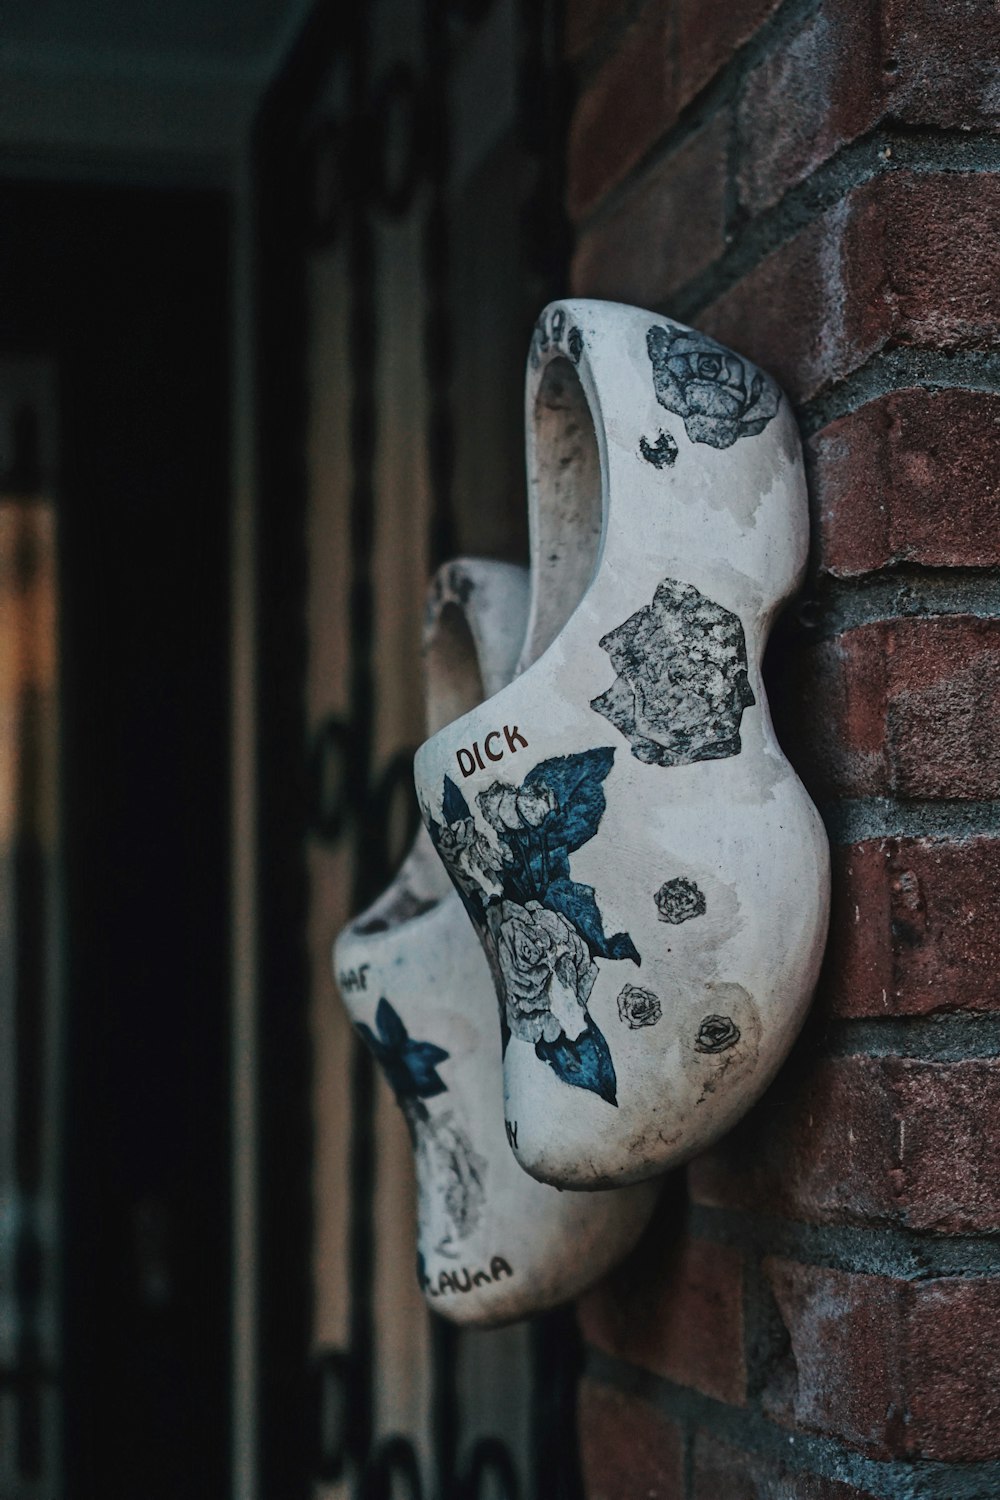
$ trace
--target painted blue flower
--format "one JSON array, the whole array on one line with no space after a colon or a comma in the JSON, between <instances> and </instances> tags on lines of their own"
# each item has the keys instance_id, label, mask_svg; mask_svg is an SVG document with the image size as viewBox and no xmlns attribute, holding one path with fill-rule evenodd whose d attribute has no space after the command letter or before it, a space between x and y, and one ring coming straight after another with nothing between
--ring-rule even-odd
<instances>
[{"instance_id":1,"label":"painted blue flower","mask_svg":"<svg viewBox=\"0 0 1000 1500\"><path fill-rule=\"evenodd\" d=\"M386 1077L400 1103L409 1099L427 1099L447 1091L447 1086L438 1075L437 1066L449 1057L449 1053L432 1042L411 1040L402 1019L385 997L379 999L375 1021L380 1036L376 1037L367 1024L359 1023L357 1029L365 1043L383 1069Z\"/></svg>"},{"instance_id":2,"label":"painted blue flower","mask_svg":"<svg viewBox=\"0 0 1000 1500\"><path fill-rule=\"evenodd\" d=\"M511 1037L534 1046L536 1055L567 1084L592 1091L612 1105L617 1105L617 1081L610 1049L587 1008L601 959L641 961L628 932L606 934L595 888L572 878L571 855L596 836L606 807L603 785L614 763L614 748L603 747L545 760L528 772L520 786L497 780L476 796L478 819L451 778L444 778L440 823L424 808L428 830L480 933L497 986L501 1005L501 1035L504 1051Z\"/></svg>"}]
</instances>

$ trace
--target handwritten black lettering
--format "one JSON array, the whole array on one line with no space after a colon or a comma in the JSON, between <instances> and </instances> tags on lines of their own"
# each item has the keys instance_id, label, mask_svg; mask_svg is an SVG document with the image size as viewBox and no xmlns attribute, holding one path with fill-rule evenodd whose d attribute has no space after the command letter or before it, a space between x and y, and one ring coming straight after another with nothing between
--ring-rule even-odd
<instances>
[{"instance_id":1,"label":"handwritten black lettering","mask_svg":"<svg viewBox=\"0 0 1000 1500\"><path fill-rule=\"evenodd\" d=\"M528 741L516 724L491 731L485 736L481 749L478 741L473 741L471 747L463 746L455 751L458 766L463 779L473 775L477 769L483 770L487 769L483 756L485 752L486 760L495 763L503 759L507 753L516 753L519 748L528 748Z\"/></svg>"},{"instance_id":2,"label":"handwritten black lettering","mask_svg":"<svg viewBox=\"0 0 1000 1500\"><path fill-rule=\"evenodd\" d=\"M514 1273L509 1263L503 1256L496 1255L491 1258L489 1269L464 1267L452 1270L443 1269L439 1272L435 1283L427 1273L422 1257L418 1257L417 1278L422 1291L432 1297L460 1293L464 1294L492 1284L502 1279L512 1277Z\"/></svg>"},{"instance_id":3,"label":"handwritten black lettering","mask_svg":"<svg viewBox=\"0 0 1000 1500\"><path fill-rule=\"evenodd\" d=\"M338 983L341 990L346 994L358 991L367 991L367 975L370 965L366 963L355 969L338 972Z\"/></svg>"}]
</instances>

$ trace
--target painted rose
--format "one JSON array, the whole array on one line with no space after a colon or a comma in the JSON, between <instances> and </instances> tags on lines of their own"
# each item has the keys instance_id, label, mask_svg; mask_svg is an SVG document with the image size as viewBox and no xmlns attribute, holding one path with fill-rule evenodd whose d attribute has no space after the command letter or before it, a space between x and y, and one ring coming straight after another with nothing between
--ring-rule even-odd
<instances>
[{"instance_id":1,"label":"painted rose","mask_svg":"<svg viewBox=\"0 0 1000 1500\"><path fill-rule=\"evenodd\" d=\"M659 999L652 991L627 983L618 997L618 1011L620 1020L628 1025L630 1029L638 1029L656 1024L661 1018L662 1012Z\"/></svg>"},{"instance_id":2,"label":"painted rose","mask_svg":"<svg viewBox=\"0 0 1000 1500\"><path fill-rule=\"evenodd\" d=\"M666 578L658 587L652 600L600 641L619 677L608 691L592 701L591 706L610 720L631 742L633 755L643 763L674 767L741 753L740 727L743 711L756 702L749 684L744 631L739 617L685 583Z\"/></svg>"},{"instance_id":3,"label":"painted rose","mask_svg":"<svg viewBox=\"0 0 1000 1500\"><path fill-rule=\"evenodd\" d=\"M586 1005L597 975L597 968L579 935L565 917L532 901L525 906L505 900L490 907L487 918L504 993L507 1022L513 1036L533 1044L540 1041L555 1042L562 1034L573 1041L587 1026Z\"/></svg>"},{"instance_id":4,"label":"painted rose","mask_svg":"<svg viewBox=\"0 0 1000 1500\"><path fill-rule=\"evenodd\" d=\"M709 1014L701 1023L695 1043L695 1049L700 1052L713 1054L727 1050L738 1042L741 1034L739 1029L730 1017Z\"/></svg>"},{"instance_id":5,"label":"painted rose","mask_svg":"<svg viewBox=\"0 0 1000 1500\"><path fill-rule=\"evenodd\" d=\"M654 898L657 909L659 920L676 925L704 914L706 910L706 901L703 893L693 881L682 877L666 881L657 892Z\"/></svg>"},{"instance_id":6,"label":"painted rose","mask_svg":"<svg viewBox=\"0 0 1000 1500\"><path fill-rule=\"evenodd\" d=\"M647 348L652 365L656 399L666 409L682 418L689 440L724 450L740 438L760 434L777 412L781 394L771 380L748 362L700 334L691 331L657 326L647 332Z\"/></svg>"},{"instance_id":7,"label":"painted rose","mask_svg":"<svg viewBox=\"0 0 1000 1500\"><path fill-rule=\"evenodd\" d=\"M554 792L543 785L515 788L498 780L478 796L477 801L484 818L498 832L538 828L547 816L556 809L557 804Z\"/></svg>"},{"instance_id":8,"label":"painted rose","mask_svg":"<svg viewBox=\"0 0 1000 1500\"><path fill-rule=\"evenodd\" d=\"M434 1166L426 1175L442 1194L442 1205L451 1232L441 1236L438 1249L447 1255L450 1240L460 1241L466 1239L478 1226L485 1202L486 1162L474 1149L468 1136L455 1119L453 1112L448 1111L429 1122L428 1143L434 1159Z\"/></svg>"},{"instance_id":9,"label":"painted rose","mask_svg":"<svg viewBox=\"0 0 1000 1500\"><path fill-rule=\"evenodd\" d=\"M435 1115L425 1110L413 1120L412 1136L417 1160L418 1217L421 1228L421 1241L439 1255L456 1257L460 1242L469 1238L480 1224L486 1201L487 1161L475 1151L471 1140L450 1110Z\"/></svg>"},{"instance_id":10,"label":"painted rose","mask_svg":"<svg viewBox=\"0 0 1000 1500\"><path fill-rule=\"evenodd\" d=\"M500 886L494 871L497 855L476 828L474 818L468 817L438 827L435 841L438 852L453 880L467 896L483 898L500 892Z\"/></svg>"}]
</instances>

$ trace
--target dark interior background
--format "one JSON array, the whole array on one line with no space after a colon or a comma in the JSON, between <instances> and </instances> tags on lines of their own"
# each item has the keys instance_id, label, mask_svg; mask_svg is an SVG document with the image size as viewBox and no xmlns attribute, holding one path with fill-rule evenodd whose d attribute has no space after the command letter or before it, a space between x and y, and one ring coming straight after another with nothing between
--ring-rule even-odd
<instances>
[{"instance_id":1,"label":"dark interior background","mask_svg":"<svg viewBox=\"0 0 1000 1500\"><path fill-rule=\"evenodd\" d=\"M0 354L43 355L53 362L57 379L62 682L62 770L67 932L63 1227L65 1336L63 1476L67 1498L222 1496L227 1486L228 1113L228 558L229 455L228 208L221 193L8 182L0 188Z\"/></svg>"},{"instance_id":2,"label":"dark interior background","mask_svg":"<svg viewBox=\"0 0 1000 1500\"><path fill-rule=\"evenodd\" d=\"M0 1094L0 1500L287 1500L322 1495L575 1500L575 1335L565 1312L485 1346L428 1317L413 1286L397 1200L379 1191L399 1155L368 1055L352 1044L320 945L391 878L413 809L409 759L420 736L417 637L405 662L386 646L386 595L397 633L435 564L460 552L520 559L526 552L521 389L524 354L539 307L565 284L568 247L561 180L566 102L557 0L238 0L168 0L154 11L128 0L10 0L0 27L0 503L57 511L59 828L50 848L0 850L0 886L13 874L16 933L0 930L18 973L0 976L0 1089L13 1078L12 1103ZM26 420L12 473L3 446L14 387L37 364L54 383L42 465ZM318 799L317 746L344 755L351 825L331 834ZM319 644L344 641L344 688L309 678ZM349 1120L322 1106L348 1098ZM320 1258L343 1239L343 1264Z\"/></svg>"}]
</instances>

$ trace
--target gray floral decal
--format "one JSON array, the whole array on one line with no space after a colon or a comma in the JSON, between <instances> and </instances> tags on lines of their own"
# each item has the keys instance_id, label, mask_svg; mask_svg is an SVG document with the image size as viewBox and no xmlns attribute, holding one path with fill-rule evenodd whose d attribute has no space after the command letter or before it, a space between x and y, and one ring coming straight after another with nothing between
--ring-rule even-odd
<instances>
[{"instance_id":1,"label":"gray floral decal","mask_svg":"<svg viewBox=\"0 0 1000 1500\"><path fill-rule=\"evenodd\" d=\"M431 836L478 929L493 972L501 1002L501 1031L504 1049L511 1036L534 1047L535 1053L566 1084L594 1092L608 1103L617 1106L617 1079L608 1043L587 1009L598 971L597 958L641 962L629 933L606 934L594 888L572 878L569 856L595 836L606 807L603 784L613 765L614 749L600 748L544 761L529 771L520 787L497 779L476 797L478 818L452 779L444 778L440 823L427 808L421 809Z\"/></svg>"},{"instance_id":2,"label":"gray floral decal","mask_svg":"<svg viewBox=\"0 0 1000 1500\"><path fill-rule=\"evenodd\" d=\"M453 882L466 898L477 895L483 887L498 895L501 888L493 873L495 852L485 837L478 831L472 815L458 818L454 823L440 825L436 840L437 850L447 866Z\"/></svg>"},{"instance_id":3,"label":"gray floral decal","mask_svg":"<svg viewBox=\"0 0 1000 1500\"><path fill-rule=\"evenodd\" d=\"M617 1003L620 1020L634 1030L656 1024L661 1019L662 1009L658 998L652 991L627 983L619 994Z\"/></svg>"},{"instance_id":4,"label":"gray floral decal","mask_svg":"<svg viewBox=\"0 0 1000 1500\"><path fill-rule=\"evenodd\" d=\"M660 921L676 925L706 913L706 901L703 893L693 881L683 878L675 878L664 883L657 892L654 899Z\"/></svg>"},{"instance_id":5,"label":"gray floral decal","mask_svg":"<svg viewBox=\"0 0 1000 1500\"><path fill-rule=\"evenodd\" d=\"M523 905L504 900L487 911L487 924L493 940L506 999L507 1019L512 1034L528 1043L556 1042L586 1006L597 975L597 966L576 930L564 915L541 906L536 900Z\"/></svg>"},{"instance_id":6,"label":"gray floral decal","mask_svg":"<svg viewBox=\"0 0 1000 1500\"><path fill-rule=\"evenodd\" d=\"M435 1043L413 1039L393 1005L382 996L375 1014L376 1035L367 1024L358 1023L357 1031L382 1068L402 1110L419 1160L426 1170L417 1173L422 1203L421 1218L431 1227L441 1254L456 1254L449 1246L468 1237L478 1225L485 1202L486 1164L450 1111L432 1116L424 1101L447 1092L447 1086L437 1070L451 1055ZM428 1182L436 1185L437 1199L430 1193Z\"/></svg>"},{"instance_id":7,"label":"gray floral decal","mask_svg":"<svg viewBox=\"0 0 1000 1500\"><path fill-rule=\"evenodd\" d=\"M744 631L739 617L684 583L666 579L658 586L651 604L642 608L600 641L618 675L612 687L591 702L591 707L608 719L630 741L633 755L643 763L676 766L737 755L741 751L740 728L743 710L756 702L748 680Z\"/></svg>"},{"instance_id":8,"label":"gray floral decal","mask_svg":"<svg viewBox=\"0 0 1000 1500\"><path fill-rule=\"evenodd\" d=\"M742 358L703 335L689 330L655 326L647 332L647 349L653 368L654 389L658 402L667 410L682 418L689 440L725 450L742 437L760 434L778 411L780 392L772 380Z\"/></svg>"},{"instance_id":9,"label":"gray floral decal","mask_svg":"<svg viewBox=\"0 0 1000 1500\"><path fill-rule=\"evenodd\" d=\"M739 1029L729 1016L710 1015L705 1017L699 1029L695 1043L695 1050L704 1053L719 1053L729 1049L739 1041L741 1033Z\"/></svg>"},{"instance_id":10,"label":"gray floral decal","mask_svg":"<svg viewBox=\"0 0 1000 1500\"><path fill-rule=\"evenodd\" d=\"M437 1116L428 1114L416 1124L414 1131L417 1157L425 1163L425 1170L417 1174L421 1203L421 1216L439 1253L446 1255L457 1255L456 1244L469 1238L480 1223L485 1203L486 1162L474 1149L468 1136L455 1119L453 1111Z\"/></svg>"}]
</instances>

